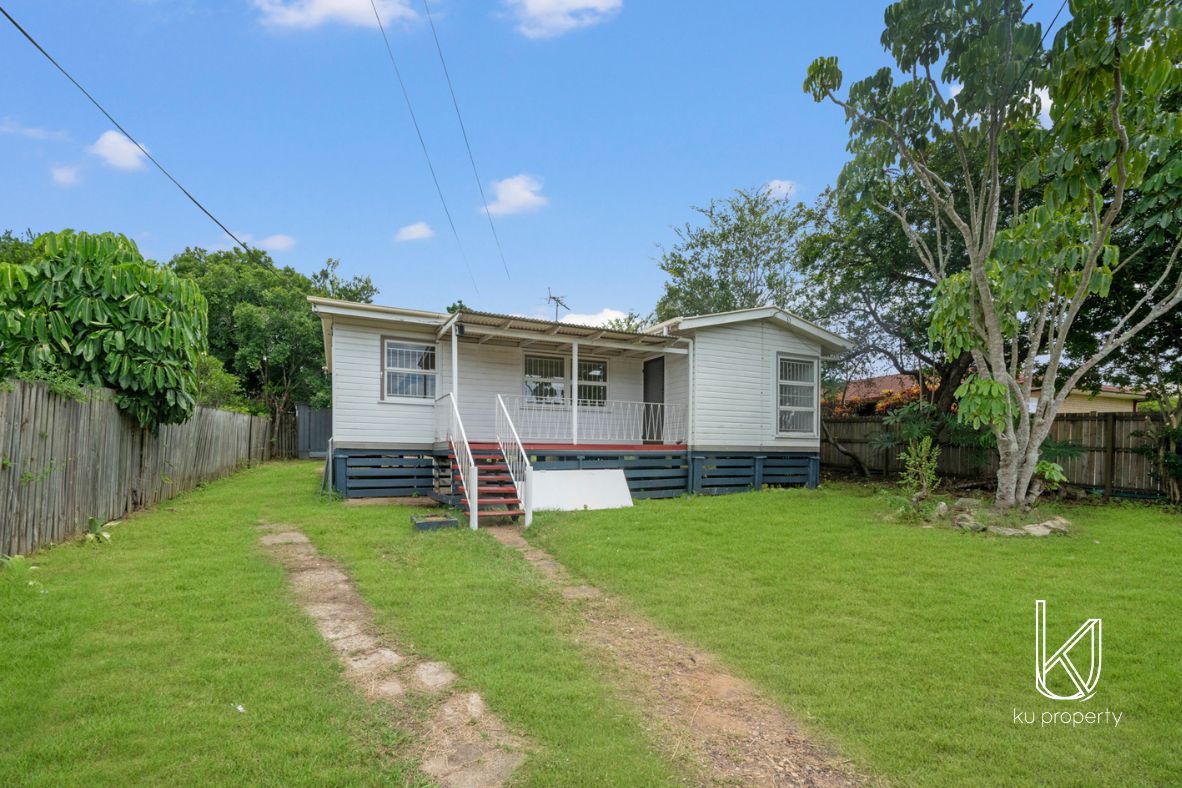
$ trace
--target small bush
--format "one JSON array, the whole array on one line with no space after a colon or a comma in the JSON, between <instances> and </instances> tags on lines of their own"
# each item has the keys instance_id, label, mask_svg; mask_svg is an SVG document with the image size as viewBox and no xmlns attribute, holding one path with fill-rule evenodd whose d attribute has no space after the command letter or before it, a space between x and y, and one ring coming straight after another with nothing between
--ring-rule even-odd
<instances>
[{"instance_id":1,"label":"small bush","mask_svg":"<svg viewBox=\"0 0 1182 788\"><path fill-rule=\"evenodd\" d=\"M900 479L900 485L913 503L918 503L928 498L940 483L936 470L941 451L939 446L933 441L931 435L916 439L912 439L901 455L905 467Z\"/></svg>"}]
</instances>

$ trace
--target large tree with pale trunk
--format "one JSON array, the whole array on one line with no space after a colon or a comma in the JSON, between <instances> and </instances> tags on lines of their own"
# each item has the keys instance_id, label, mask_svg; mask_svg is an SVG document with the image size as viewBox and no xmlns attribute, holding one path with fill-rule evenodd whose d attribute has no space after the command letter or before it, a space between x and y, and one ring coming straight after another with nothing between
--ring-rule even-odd
<instances>
[{"instance_id":1,"label":"large tree with pale trunk","mask_svg":"<svg viewBox=\"0 0 1182 788\"><path fill-rule=\"evenodd\" d=\"M852 85L846 98L838 95L843 79L835 58L819 58L810 67L804 88L818 101L829 99L843 108L850 126L851 161L843 171L841 185L869 210L893 214L937 286L929 336L951 356L970 352L975 369L957 391L960 419L992 427L998 445L997 508L1033 503L1048 467L1039 454L1062 402L1083 378L1182 301L1178 238L1182 220L1182 118L1174 98L1182 87L1182 5L1164 0L1079 0L1048 48L1041 26L1027 21L1024 4L1015 0L903 0L888 8L882 41L897 64ZM1152 244L1170 243L1169 261L1159 276L1134 283L1140 295L1084 356L1074 357L1067 350L1080 313L1089 303L1106 298L1115 281L1144 269L1124 264L1140 253L1122 242L1139 234L1120 232L1129 225L1154 226ZM956 238L968 265L956 272L948 267L948 238ZM1028 208L1023 189L1039 190L1038 204ZM1049 128L1038 122L1046 101L1051 101ZM1134 210L1125 199L1134 189L1140 197Z\"/></svg>"}]
</instances>

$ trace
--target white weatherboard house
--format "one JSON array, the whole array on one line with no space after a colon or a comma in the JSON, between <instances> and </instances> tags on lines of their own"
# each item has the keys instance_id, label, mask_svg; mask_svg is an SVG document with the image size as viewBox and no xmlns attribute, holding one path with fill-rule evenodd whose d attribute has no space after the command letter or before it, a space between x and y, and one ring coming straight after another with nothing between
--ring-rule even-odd
<instances>
[{"instance_id":1,"label":"white weatherboard house","mask_svg":"<svg viewBox=\"0 0 1182 788\"><path fill-rule=\"evenodd\" d=\"M463 507L473 528L482 517L529 517L533 509L627 505L632 497L667 497L691 492L724 493L770 485L816 485L820 442L820 360L850 346L845 339L774 306L671 319L638 333L471 310L451 314L314 298L308 299L322 322L333 401L329 472L333 486L348 497L426 495Z\"/></svg>"}]
</instances>

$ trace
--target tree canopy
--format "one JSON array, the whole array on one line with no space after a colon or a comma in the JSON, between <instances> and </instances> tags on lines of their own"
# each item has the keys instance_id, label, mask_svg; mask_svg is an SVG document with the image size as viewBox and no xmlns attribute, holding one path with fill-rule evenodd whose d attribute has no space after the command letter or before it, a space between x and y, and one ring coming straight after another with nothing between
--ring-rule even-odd
<instances>
[{"instance_id":1,"label":"tree canopy","mask_svg":"<svg viewBox=\"0 0 1182 788\"><path fill-rule=\"evenodd\" d=\"M147 428L185 421L192 413L196 388L194 369L207 340L206 302L195 283L142 257L134 241L114 233L92 234L69 230L41 235L28 244L7 234L0 246L0 371L5 375L62 374L86 386L113 388L118 406Z\"/></svg>"},{"instance_id":2,"label":"tree canopy","mask_svg":"<svg viewBox=\"0 0 1182 788\"><path fill-rule=\"evenodd\" d=\"M339 261L329 259L323 269L309 277L289 267L278 267L264 251L253 249L248 253L240 249L213 251L190 247L169 261L174 271L197 282L209 303L209 351L226 369L240 379L246 395L265 404L271 412L287 411L301 401L323 406L330 403L331 387L324 368L325 360L320 322L312 313L306 299L310 294L369 303L378 290L367 275L344 279L338 274Z\"/></svg>"},{"instance_id":3,"label":"tree canopy","mask_svg":"<svg viewBox=\"0 0 1182 788\"><path fill-rule=\"evenodd\" d=\"M1021 2L1001 0L967 4L943 0L901 0L887 9L882 40L898 70L885 68L851 86L845 98L837 96L844 80L835 58L819 58L810 66L804 88L818 101L829 99L843 108L850 126L851 161L841 173L847 197L868 210L893 215L936 285L929 335L951 358L970 352L976 370L958 390L960 417L994 429L999 455L997 506L1008 507L1037 497L1045 464L1039 453L1060 405L1082 377L1182 300L1182 281L1173 265L1161 279L1137 283L1143 294L1087 357L1071 360L1066 347L1085 301L1109 296L1114 277L1135 272L1123 266L1118 229L1125 223L1159 226L1158 242L1171 238L1176 259L1181 164L1175 149L1182 121L1168 100L1181 83L1182 10L1152 0L1096 0L1072 5L1072 16L1045 50L1041 26L1027 22ZM1051 101L1051 128L1043 128L1038 120L1044 90ZM963 245L965 267L953 270L950 238ZM1125 205L1126 192L1140 189L1146 198L1140 211ZM1025 407L1037 382L1039 393L1032 412ZM1038 193L1034 206L1022 197L1024 188Z\"/></svg>"},{"instance_id":4,"label":"tree canopy","mask_svg":"<svg viewBox=\"0 0 1182 788\"><path fill-rule=\"evenodd\" d=\"M677 242L662 253L658 266L669 276L664 291L656 306L657 321L679 316L727 311L783 302L791 295L790 264L795 251L797 233L804 220L798 207L769 193L766 189L739 190L730 198L712 201L708 206L693 208L705 221L699 225L686 224L676 230Z\"/></svg>"}]
</instances>

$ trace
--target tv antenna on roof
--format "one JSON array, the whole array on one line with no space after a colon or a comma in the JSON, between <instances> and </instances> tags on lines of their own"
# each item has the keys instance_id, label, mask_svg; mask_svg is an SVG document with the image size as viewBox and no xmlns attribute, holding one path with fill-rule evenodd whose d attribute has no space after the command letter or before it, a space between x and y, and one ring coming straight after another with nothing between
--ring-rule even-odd
<instances>
[{"instance_id":1,"label":"tv antenna on roof","mask_svg":"<svg viewBox=\"0 0 1182 788\"><path fill-rule=\"evenodd\" d=\"M553 294L550 288L548 288L547 302L554 304L555 314L554 322L558 322L559 318L559 308L564 309L570 312L570 308L565 301L565 297L563 296Z\"/></svg>"}]
</instances>

